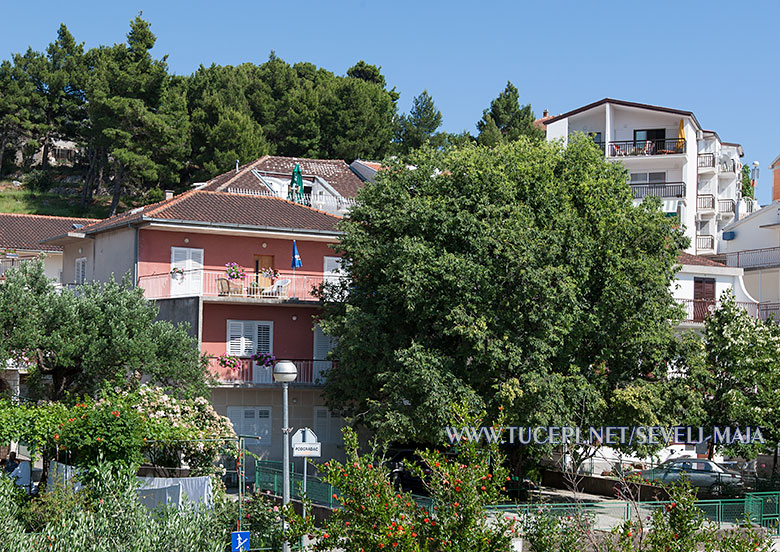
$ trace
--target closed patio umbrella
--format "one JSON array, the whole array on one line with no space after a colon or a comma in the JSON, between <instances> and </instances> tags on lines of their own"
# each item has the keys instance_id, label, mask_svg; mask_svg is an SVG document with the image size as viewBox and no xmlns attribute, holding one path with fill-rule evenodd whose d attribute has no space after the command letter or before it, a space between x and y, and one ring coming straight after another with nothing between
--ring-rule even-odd
<instances>
[{"instance_id":1,"label":"closed patio umbrella","mask_svg":"<svg viewBox=\"0 0 780 552\"><path fill-rule=\"evenodd\" d=\"M682 118L680 121L678 133L678 138L675 150L678 152L683 152L684 150L685 138L684 121Z\"/></svg>"},{"instance_id":2,"label":"closed patio umbrella","mask_svg":"<svg viewBox=\"0 0 780 552\"><path fill-rule=\"evenodd\" d=\"M288 199L297 203L304 203L304 191L302 177L302 172L299 164L296 162L292 175L290 186L290 190Z\"/></svg>"}]
</instances>

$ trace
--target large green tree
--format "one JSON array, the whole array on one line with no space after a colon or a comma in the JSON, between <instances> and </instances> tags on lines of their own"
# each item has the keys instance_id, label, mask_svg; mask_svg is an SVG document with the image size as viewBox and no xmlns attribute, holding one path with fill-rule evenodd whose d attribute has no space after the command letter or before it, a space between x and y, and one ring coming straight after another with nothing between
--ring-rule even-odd
<instances>
[{"instance_id":1,"label":"large green tree","mask_svg":"<svg viewBox=\"0 0 780 552\"><path fill-rule=\"evenodd\" d=\"M24 73L34 88L32 99L32 111L35 124L34 131L43 147L41 164L45 168L48 164L48 157L53 140L62 138L69 139L78 139L85 115L84 107L86 102L84 87L86 75L83 44L77 42L63 23L58 30L57 39L48 46L45 54L29 49L22 55L18 54L14 56L14 62Z\"/></svg>"},{"instance_id":2,"label":"large green tree","mask_svg":"<svg viewBox=\"0 0 780 552\"><path fill-rule=\"evenodd\" d=\"M196 341L188 336L185 328L163 321L155 321L157 310L154 305L145 300L141 291L133 288L128 281L86 285L74 293L56 290L44 275L42 262L37 261L6 272L6 280L0 287L0 363L10 359L32 364L31 379L43 382L45 376L51 377L51 384L43 386L41 390L47 398L57 400L70 396L93 395L105 385L127 387L137 386L142 378L180 396L206 395L207 391L207 367L199 352Z\"/></svg>"},{"instance_id":3,"label":"large green tree","mask_svg":"<svg viewBox=\"0 0 780 552\"><path fill-rule=\"evenodd\" d=\"M539 139L544 138L544 132L533 125L535 117L529 103L521 107L519 100L519 91L511 82L507 82L505 89L491 103L489 108L484 110L482 119L476 124L480 134L478 139L481 145L492 146L501 142L517 140L521 135Z\"/></svg>"},{"instance_id":4,"label":"large green tree","mask_svg":"<svg viewBox=\"0 0 780 552\"><path fill-rule=\"evenodd\" d=\"M687 241L654 201L634 207L623 167L609 163L587 138L573 139L568 147L523 138L494 148L472 147L441 152L422 150L412 158L414 171L399 163L382 172L376 184L365 188L341 228L345 233L339 247L351 276L346 300L327 304L323 317L324 331L339 338L335 353L339 361L330 372L324 389L329 406L344 410L385 437L397 440L439 442L456 403L493 411L502 405L512 425L612 425L606 415L622 405L620 422L640 422L647 410L642 405L663 395L655 383L663 380L674 337L670 322L681 314L669 291L678 251Z\"/></svg>"}]
</instances>

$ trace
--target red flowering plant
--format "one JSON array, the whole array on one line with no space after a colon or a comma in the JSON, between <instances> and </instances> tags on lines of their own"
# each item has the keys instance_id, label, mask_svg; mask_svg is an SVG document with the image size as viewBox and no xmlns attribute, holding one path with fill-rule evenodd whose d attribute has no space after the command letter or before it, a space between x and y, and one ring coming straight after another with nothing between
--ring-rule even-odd
<instances>
[{"instance_id":1,"label":"red flowering plant","mask_svg":"<svg viewBox=\"0 0 780 552\"><path fill-rule=\"evenodd\" d=\"M323 464L324 480L335 487L334 499L341 505L317 532L317 542L313 549L320 551L340 549L349 552L391 550L402 551L507 551L510 546L513 522L501 516L495 517L486 510L486 506L499 501L508 474L501 464L503 458L494 444L489 446L467 443L459 446L455 457L436 450L418 451L425 466L407 466L423 479L430 495L425 501L391 485L389 472L377 447L369 454L359 455L357 436L352 429L344 429L344 438L347 461L343 463L333 461ZM308 521L292 516L292 537L312 531Z\"/></svg>"}]
</instances>

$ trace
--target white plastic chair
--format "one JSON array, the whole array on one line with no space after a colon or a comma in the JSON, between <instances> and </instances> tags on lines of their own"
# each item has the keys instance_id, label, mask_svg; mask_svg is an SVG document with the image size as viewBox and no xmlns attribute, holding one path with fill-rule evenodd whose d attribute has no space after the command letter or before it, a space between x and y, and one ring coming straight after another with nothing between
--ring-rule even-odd
<instances>
[{"instance_id":1,"label":"white plastic chair","mask_svg":"<svg viewBox=\"0 0 780 552\"><path fill-rule=\"evenodd\" d=\"M273 286L261 292L261 297L286 297L287 295L288 288L291 282L291 279L282 279L276 281Z\"/></svg>"}]
</instances>

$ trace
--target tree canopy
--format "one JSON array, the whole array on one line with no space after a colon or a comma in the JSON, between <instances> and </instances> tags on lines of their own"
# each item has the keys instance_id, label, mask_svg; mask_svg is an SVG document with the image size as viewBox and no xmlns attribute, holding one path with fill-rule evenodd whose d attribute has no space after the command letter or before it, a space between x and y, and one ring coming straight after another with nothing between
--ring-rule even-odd
<instances>
[{"instance_id":1,"label":"tree canopy","mask_svg":"<svg viewBox=\"0 0 780 552\"><path fill-rule=\"evenodd\" d=\"M413 105L408 115L402 115L399 119L395 139L400 153L406 154L438 138L436 131L441 126L442 114L436 107L432 97L425 89L421 94L413 99Z\"/></svg>"},{"instance_id":2,"label":"tree canopy","mask_svg":"<svg viewBox=\"0 0 780 552\"><path fill-rule=\"evenodd\" d=\"M55 400L94 394L106 386L135 387L144 379L178 396L205 396L207 392L207 366L198 349L196 340L190 337L183 326L174 326L168 321L155 321L158 309L144 298L142 290L132 288L130 281L88 284L79 289L77 293L56 290L44 275L42 262L36 261L5 272L6 280L0 287L0 361L12 360L30 366L30 381L40 383L37 389L31 389L32 394Z\"/></svg>"},{"instance_id":3,"label":"tree canopy","mask_svg":"<svg viewBox=\"0 0 780 552\"><path fill-rule=\"evenodd\" d=\"M675 273L677 252L687 244L683 234L653 201L634 207L623 167L608 163L588 139L573 138L568 147L525 138L492 148L474 147L441 151L424 150L412 157L413 171L401 162L380 173L377 183L366 187L341 227L345 234L339 247L351 276L346 301L327 304L322 327L339 340L335 352L339 361L329 373L325 388L328 405L344 410L388 439L439 443L455 404L491 411L503 407L511 425L601 425L609 412L620 416L602 425L647 420L648 404L660 403L667 362L675 339L670 322L681 314L668 289Z\"/></svg>"}]
</instances>

